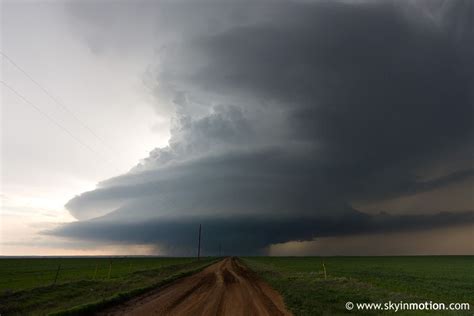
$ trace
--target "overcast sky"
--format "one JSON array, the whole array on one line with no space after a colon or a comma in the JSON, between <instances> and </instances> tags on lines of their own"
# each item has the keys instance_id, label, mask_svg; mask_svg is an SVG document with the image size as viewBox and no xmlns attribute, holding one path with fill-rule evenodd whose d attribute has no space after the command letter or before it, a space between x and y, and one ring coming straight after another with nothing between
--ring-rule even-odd
<instances>
[{"instance_id":1,"label":"overcast sky","mask_svg":"<svg viewBox=\"0 0 474 316\"><path fill-rule=\"evenodd\" d=\"M220 245L234 254L474 254L473 146L474 62L474 5L470 0L340 1L4 1L1 14L2 87L1 164L1 254L194 254L197 225L203 224L205 254L214 254Z\"/></svg>"}]
</instances>

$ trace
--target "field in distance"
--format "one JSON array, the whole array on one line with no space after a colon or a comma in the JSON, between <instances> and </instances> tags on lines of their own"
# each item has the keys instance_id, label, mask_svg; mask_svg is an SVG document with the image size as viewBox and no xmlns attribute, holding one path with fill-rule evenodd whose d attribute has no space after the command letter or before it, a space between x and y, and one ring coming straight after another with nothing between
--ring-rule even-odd
<instances>
[{"instance_id":1,"label":"field in distance","mask_svg":"<svg viewBox=\"0 0 474 316\"><path fill-rule=\"evenodd\" d=\"M198 261L194 258L144 257L89 257L85 258L0 258L0 315L43 315L66 310L76 306L85 307L89 304L94 304L122 299L159 284L196 271L213 262L214 258L205 258Z\"/></svg>"},{"instance_id":2,"label":"field in distance","mask_svg":"<svg viewBox=\"0 0 474 316\"><path fill-rule=\"evenodd\" d=\"M368 302L381 303L390 302L423 302L427 301L448 303L463 302L470 303L471 310L462 312L458 311L441 312L427 311L398 311L396 315L472 315L474 304L474 256L416 256L411 257L252 257L244 258L244 262L261 276L275 289L281 293L288 308L296 315L326 315L355 314L364 315L371 314L375 315L381 313L365 311L346 310L345 305L348 301L355 303ZM326 270L327 277L324 276L324 266ZM385 313L393 314L393 310Z\"/></svg>"}]
</instances>

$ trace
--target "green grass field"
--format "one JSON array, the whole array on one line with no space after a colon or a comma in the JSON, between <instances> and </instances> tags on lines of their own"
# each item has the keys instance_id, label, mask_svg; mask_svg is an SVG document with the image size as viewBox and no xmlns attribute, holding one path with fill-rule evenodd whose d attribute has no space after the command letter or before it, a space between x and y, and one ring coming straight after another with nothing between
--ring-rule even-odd
<instances>
[{"instance_id":1,"label":"green grass field","mask_svg":"<svg viewBox=\"0 0 474 316\"><path fill-rule=\"evenodd\" d=\"M428 301L449 303L456 302L467 302L471 304L471 312L455 312L451 311L437 312L430 311L429 314L448 315L472 315L474 306L474 256L423 256L421 257L331 257L327 258L313 257L255 257L245 258L244 262L266 280L277 290L282 294L289 309L297 315L381 314L367 311L359 312L353 310L349 312L345 308L346 301L357 302L421 302ZM407 315L428 314L421 312L407 311L403 312L398 310L397 314ZM327 272L327 278L324 277L323 261ZM394 311L389 311L385 314L394 314Z\"/></svg>"},{"instance_id":2,"label":"green grass field","mask_svg":"<svg viewBox=\"0 0 474 316\"><path fill-rule=\"evenodd\" d=\"M148 257L140 258L123 258L42 258L20 259L4 259L0 260L0 293L3 291L11 291L51 285L54 281L60 264L57 283L61 283L82 280L102 280L109 279L109 269L110 271L110 279L123 278L138 271L156 269L167 266L186 263L194 261L194 258L158 258Z\"/></svg>"},{"instance_id":3,"label":"green grass field","mask_svg":"<svg viewBox=\"0 0 474 316\"><path fill-rule=\"evenodd\" d=\"M382 313L367 311L361 312L345 310L345 304L348 300L355 303L368 302L421 302L428 301L448 303L455 302L469 302L474 309L474 256L433 256L427 257L253 257L242 258L244 262L282 294L289 309L296 315L374 315ZM192 258L58 258L28 259L0 259L0 315L44 315L79 307L83 311L100 304L120 301L181 276L194 272L214 262L215 258L207 258L197 261ZM396 312L401 315L472 315L472 310L468 312ZM327 278L325 278L323 270L323 261L326 268ZM55 285L56 274L59 265L61 266ZM394 314L393 310L384 314Z\"/></svg>"},{"instance_id":4,"label":"green grass field","mask_svg":"<svg viewBox=\"0 0 474 316\"><path fill-rule=\"evenodd\" d=\"M130 258L36 258L14 259L0 259L0 315L44 315L68 309L77 306L105 301L116 298L121 294L126 297L130 292L148 288L177 276L200 268L212 262L213 258L206 258L198 261L194 258L153 258L149 257L139 258L128 257ZM60 264L60 267L56 282L54 282Z\"/></svg>"}]
</instances>

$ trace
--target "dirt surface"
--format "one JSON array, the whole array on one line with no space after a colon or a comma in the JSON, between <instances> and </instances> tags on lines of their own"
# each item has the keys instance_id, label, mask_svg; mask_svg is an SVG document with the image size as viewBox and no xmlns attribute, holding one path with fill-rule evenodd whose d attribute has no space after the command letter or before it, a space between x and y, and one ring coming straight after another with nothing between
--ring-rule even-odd
<instances>
[{"instance_id":1,"label":"dirt surface","mask_svg":"<svg viewBox=\"0 0 474 316\"><path fill-rule=\"evenodd\" d=\"M196 274L176 281L167 286L131 300L101 313L101 315L230 315L292 315L286 309L283 301L280 295L235 258L226 258Z\"/></svg>"}]
</instances>

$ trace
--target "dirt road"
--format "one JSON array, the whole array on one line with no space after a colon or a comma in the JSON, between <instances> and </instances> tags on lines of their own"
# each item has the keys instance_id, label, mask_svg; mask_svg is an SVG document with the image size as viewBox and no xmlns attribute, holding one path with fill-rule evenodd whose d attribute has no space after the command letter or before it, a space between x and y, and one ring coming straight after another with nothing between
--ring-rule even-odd
<instances>
[{"instance_id":1,"label":"dirt road","mask_svg":"<svg viewBox=\"0 0 474 316\"><path fill-rule=\"evenodd\" d=\"M179 280L163 288L103 312L102 315L224 315L292 315L286 309L281 296L267 284L255 276L254 273L234 258L227 258L194 275Z\"/></svg>"}]
</instances>

